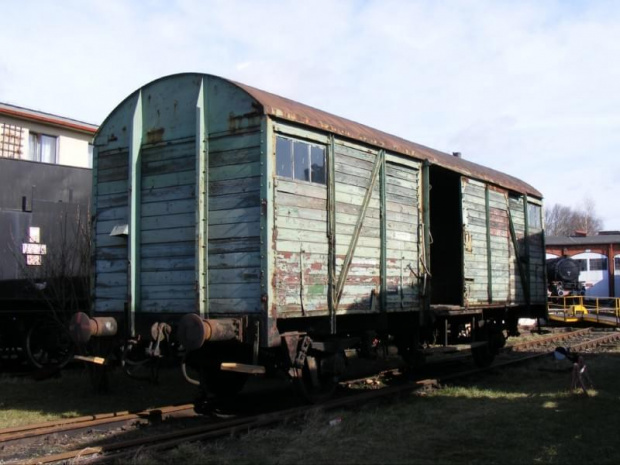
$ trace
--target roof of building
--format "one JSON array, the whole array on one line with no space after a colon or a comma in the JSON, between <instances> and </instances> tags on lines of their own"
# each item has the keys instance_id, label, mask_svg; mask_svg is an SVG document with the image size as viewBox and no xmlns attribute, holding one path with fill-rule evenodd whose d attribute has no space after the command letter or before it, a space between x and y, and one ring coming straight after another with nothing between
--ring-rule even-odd
<instances>
[{"instance_id":1,"label":"roof of building","mask_svg":"<svg viewBox=\"0 0 620 465\"><path fill-rule=\"evenodd\" d=\"M579 236L575 237L571 236L547 236L545 239L546 245L564 246L575 245L600 245L620 243L620 234L600 234L602 235L590 236Z\"/></svg>"},{"instance_id":2,"label":"roof of building","mask_svg":"<svg viewBox=\"0 0 620 465\"><path fill-rule=\"evenodd\" d=\"M98 126L88 123L52 114L0 102L0 115L10 116L22 120L59 127L65 128L84 133L93 134L97 131Z\"/></svg>"}]
</instances>

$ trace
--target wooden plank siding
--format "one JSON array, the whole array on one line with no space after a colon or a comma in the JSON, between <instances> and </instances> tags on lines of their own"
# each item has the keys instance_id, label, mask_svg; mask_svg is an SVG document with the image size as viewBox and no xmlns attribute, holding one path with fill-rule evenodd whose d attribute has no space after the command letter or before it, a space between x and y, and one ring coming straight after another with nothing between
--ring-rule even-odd
<instances>
[{"instance_id":1,"label":"wooden plank siding","mask_svg":"<svg viewBox=\"0 0 620 465\"><path fill-rule=\"evenodd\" d=\"M524 200L522 196L517 196L511 195L509 198L509 204L510 212L515 232L518 250L514 250L514 247L511 247L511 298L512 302L522 304L526 303L524 288L518 266L517 259L521 262L524 270L526 269L525 250L525 228L524 205Z\"/></svg>"},{"instance_id":2,"label":"wooden plank siding","mask_svg":"<svg viewBox=\"0 0 620 465\"><path fill-rule=\"evenodd\" d=\"M142 178L140 232L140 286L141 302L138 312L173 312L192 311L195 307L195 216L196 194L195 185L196 173L195 140L191 138L172 142L161 146L143 147L141 154L142 161L141 170Z\"/></svg>"},{"instance_id":3,"label":"wooden plank siding","mask_svg":"<svg viewBox=\"0 0 620 465\"><path fill-rule=\"evenodd\" d=\"M409 311L419 309L419 296L418 281L415 273L419 272L418 268L419 220L419 188L420 176L419 165L415 167L396 164L388 160L386 164L386 192L387 200L386 223L387 274L386 291L386 297L387 311ZM394 209L397 204L400 209Z\"/></svg>"},{"instance_id":4,"label":"wooden plank siding","mask_svg":"<svg viewBox=\"0 0 620 465\"><path fill-rule=\"evenodd\" d=\"M209 140L208 225L208 283L209 293L208 306L210 314L256 313L261 311L261 289L260 284L261 268L260 219L261 155L260 151L261 139L260 125L239 130L221 131Z\"/></svg>"},{"instance_id":5,"label":"wooden plank siding","mask_svg":"<svg viewBox=\"0 0 620 465\"><path fill-rule=\"evenodd\" d=\"M261 312L260 272L261 268L260 211L262 117L252 106L253 100L236 86L209 79L186 77L174 103L164 98L169 92L164 81L156 82L144 93L146 100L141 109L144 121L144 131L139 150L140 163L139 224L139 305L136 312L193 312L199 310L197 244L199 195L206 200L206 274L203 281L208 288L208 311L214 313ZM127 133L137 96L133 96L107 121L96 144L97 170L95 238L95 311L123 311L129 296L129 249L127 236L109 236L115 226L129 224L130 166ZM204 145L207 159L204 191L200 191L197 154ZM197 107L201 102L206 105L201 122L198 128ZM198 131L206 128L205 139L197 138Z\"/></svg>"},{"instance_id":6,"label":"wooden plank siding","mask_svg":"<svg viewBox=\"0 0 620 465\"><path fill-rule=\"evenodd\" d=\"M538 204L527 202L530 207L537 205L533 212L532 210L530 214L538 216L536 225L535 220L532 216L528 222L530 265L529 269L530 275L530 282L531 302L535 304L546 303L547 299L546 272L546 255L543 238L544 232L542 228L542 209Z\"/></svg>"},{"instance_id":7,"label":"wooden plank siding","mask_svg":"<svg viewBox=\"0 0 620 465\"><path fill-rule=\"evenodd\" d=\"M328 288L328 255L329 249L327 237L327 186L278 177L275 181L274 197L275 275L275 299L279 314L283 316L328 314L327 292Z\"/></svg>"},{"instance_id":8,"label":"wooden plank siding","mask_svg":"<svg viewBox=\"0 0 620 465\"><path fill-rule=\"evenodd\" d=\"M94 281L93 285L94 311L122 312L127 299L128 261L128 245L126 237L110 236L112 229L117 225L128 224L128 196L127 192L128 178L128 152L126 148L121 150L117 149L99 152L97 163L97 183L94 187L95 191L97 211L93 221L94 241Z\"/></svg>"},{"instance_id":9,"label":"wooden plank siding","mask_svg":"<svg viewBox=\"0 0 620 465\"><path fill-rule=\"evenodd\" d=\"M463 224L465 240L463 265L465 285L465 302L469 304L488 303L488 266L486 231L486 217L485 184L474 180L462 177L462 194Z\"/></svg>"},{"instance_id":10,"label":"wooden plank siding","mask_svg":"<svg viewBox=\"0 0 620 465\"><path fill-rule=\"evenodd\" d=\"M509 228L507 197L507 193L489 189L489 230L491 257L492 295L492 303L510 302L510 254L511 242Z\"/></svg>"},{"instance_id":11,"label":"wooden plank siding","mask_svg":"<svg viewBox=\"0 0 620 465\"><path fill-rule=\"evenodd\" d=\"M329 284L328 269L329 254L327 200L327 186L278 177L276 181L275 194L276 299L279 314L286 317L305 315L327 315L329 310L327 297ZM417 310L418 298L417 282L412 272L418 268L418 212L419 166L408 159L409 166L398 165L391 159L386 166L386 228L385 232L386 270L386 311ZM369 149L336 140L334 146L335 224L335 277L340 275L356 227L377 154ZM380 301L372 302L373 292L378 300L381 287L381 265L382 255L380 182L377 182L370 199L338 307L338 314L380 311ZM286 131L285 126L279 126L280 131ZM303 136L298 129L294 135ZM310 141L317 138L305 137Z\"/></svg>"},{"instance_id":12,"label":"wooden plank siding","mask_svg":"<svg viewBox=\"0 0 620 465\"><path fill-rule=\"evenodd\" d=\"M468 237L464 246L464 270L466 301L469 305L510 302L511 294L514 284L514 277L511 269L512 258L511 254L512 244L510 235L507 200L507 192L468 178L462 178L462 193L463 225L465 233Z\"/></svg>"}]
</instances>

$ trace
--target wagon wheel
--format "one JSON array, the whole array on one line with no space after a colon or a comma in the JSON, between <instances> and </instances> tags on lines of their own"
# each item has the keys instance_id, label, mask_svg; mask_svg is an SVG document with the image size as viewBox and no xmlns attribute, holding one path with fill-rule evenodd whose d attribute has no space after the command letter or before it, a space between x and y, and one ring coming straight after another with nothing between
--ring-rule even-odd
<instances>
[{"instance_id":1,"label":"wagon wheel","mask_svg":"<svg viewBox=\"0 0 620 465\"><path fill-rule=\"evenodd\" d=\"M246 346L235 343L215 343L208 346L206 345L197 350L192 351L187 354L184 360L186 366L198 373L198 379L202 396L206 399L210 397L225 398L233 397L241 391L249 377L248 373L243 373L221 370L221 362L249 363L251 355Z\"/></svg>"},{"instance_id":2,"label":"wagon wheel","mask_svg":"<svg viewBox=\"0 0 620 465\"><path fill-rule=\"evenodd\" d=\"M496 354L494 350L492 350L488 341L485 343L472 348L472 354L475 364L480 368L485 368L491 365L494 360Z\"/></svg>"},{"instance_id":3,"label":"wagon wheel","mask_svg":"<svg viewBox=\"0 0 620 465\"><path fill-rule=\"evenodd\" d=\"M219 398L233 397L241 391L247 382L250 375L243 373L223 371L217 366L207 366L200 369L200 383L205 392L214 395Z\"/></svg>"},{"instance_id":4,"label":"wagon wheel","mask_svg":"<svg viewBox=\"0 0 620 465\"><path fill-rule=\"evenodd\" d=\"M58 368L64 367L72 358L74 351L74 347L69 332L60 322L49 319L36 321L32 327L27 331L25 348L30 363L37 368L49 367Z\"/></svg>"},{"instance_id":5,"label":"wagon wheel","mask_svg":"<svg viewBox=\"0 0 620 465\"><path fill-rule=\"evenodd\" d=\"M294 368L295 372L294 383L295 388L305 401L312 404L325 401L332 397L338 385L339 377L337 368L340 364L344 365L344 360L340 354L326 354L318 352L311 352L306 357L302 368Z\"/></svg>"}]
</instances>

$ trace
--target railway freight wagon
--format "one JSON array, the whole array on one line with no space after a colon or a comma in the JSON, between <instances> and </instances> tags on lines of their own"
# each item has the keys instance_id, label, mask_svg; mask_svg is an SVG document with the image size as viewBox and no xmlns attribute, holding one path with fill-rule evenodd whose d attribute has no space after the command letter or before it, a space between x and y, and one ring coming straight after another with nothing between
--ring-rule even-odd
<instances>
[{"instance_id":1,"label":"railway freight wagon","mask_svg":"<svg viewBox=\"0 0 620 465\"><path fill-rule=\"evenodd\" d=\"M241 387L246 375L286 371L310 400L329 391L346 365L347 357L376 357L396 353L410 363L437 345L470 344L479 363L488 363L507 334L516 334L518 317L541 317L546 315L545 265L540 192L518 179L252 87L210 75L182 74L156 80L127 97L105 120L95 138L94 177L94 303L89 315L78 314L71 325L75 338L83 342L92 337L115 335L130 341L142 353L159 354L166 342L186 351L186 363L200 372L201 385L213 393L229 393Z\"/></svg>"}]
</instances>

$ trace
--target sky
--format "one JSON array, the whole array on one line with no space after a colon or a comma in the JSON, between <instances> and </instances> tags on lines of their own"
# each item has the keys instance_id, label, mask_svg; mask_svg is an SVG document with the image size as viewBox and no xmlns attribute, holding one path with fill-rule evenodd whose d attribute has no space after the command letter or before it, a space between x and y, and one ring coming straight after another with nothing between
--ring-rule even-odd
<instances>
[{"instance_id":1,"label":"sky","mask_svg":"<svg viewBox=\"0 0 620 465\"><path fill-rule=\"evenodd\" d=\"M557 203L579 210L589 198L607 230L620 230L620 202L617 197L620 172L620 1L609 0L221 0L0 0L0 101L99 125L127 95L156 78L182 72L203 72L242 82L448 153L461 152L464 158L525 180L543 193L547 207Z\"/></svg>"}]
</instances>

